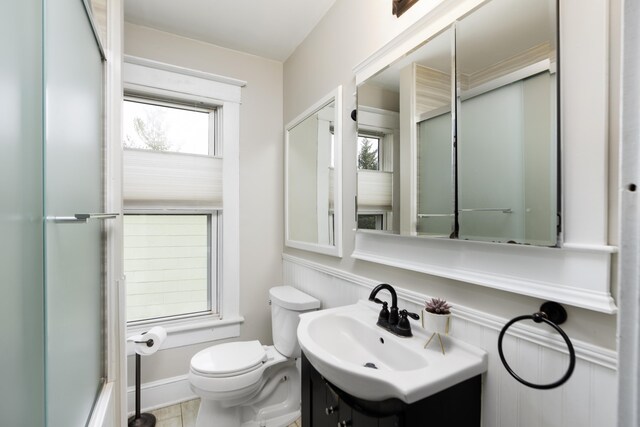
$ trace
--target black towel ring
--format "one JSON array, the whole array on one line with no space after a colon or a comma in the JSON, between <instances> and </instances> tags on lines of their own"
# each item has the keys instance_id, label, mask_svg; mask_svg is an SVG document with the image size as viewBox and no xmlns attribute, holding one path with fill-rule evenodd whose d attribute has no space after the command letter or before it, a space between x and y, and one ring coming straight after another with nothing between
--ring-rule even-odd
<instances>
[{"instance_id":1,"label":"black towel ring","mask_svg":"<svg viewBox=\"0 0 640 427\"><path fill-rule=\"evenodd\" d=\"M531 388L544 390L558 387L566 382L571 376L575 367L575 351L570 339L567 335L558 325L564 323L567 318L567 314L564 308L560 304L553 302L546 302L540 307L540 311L531 315L524 315L516 317L507 323L502 329L499 335L498 342L498 349L500 358L504 366L511 376L521 383ZM537 323L546 323L557 331L563 338L568 348L570 357L569 366L563 377L553 383L543 384L534 384L527 381L518 376L511 368L504 357L502 346L502 340L507 329L516 322L528 319L530 319Z\"/></svg>"}]
</instances>

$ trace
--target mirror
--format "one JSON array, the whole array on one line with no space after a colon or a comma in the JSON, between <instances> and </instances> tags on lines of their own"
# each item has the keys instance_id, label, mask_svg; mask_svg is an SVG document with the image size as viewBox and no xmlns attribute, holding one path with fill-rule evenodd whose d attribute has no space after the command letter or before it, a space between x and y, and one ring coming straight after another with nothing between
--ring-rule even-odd
<instances>
[{"instance_id":1,"label":"mirror","mask_svg":"<svg viewBox=\"0 0 640 427\"><path fill-rule=\"evenodd\" d=\"M553 246L557 245L559 211L556 61L557 45L556 2L548 0L490 0L358 86L358 227L407 235ZM378 175L387 171L392 179L373 181L363 167L372 152L378 156Z\"/></svg>"},{"instance_id":2,"label":"mirror","mask_svg":"<svg viewBox=\"0 0 640 427\"><path fill-rule=\"evenodd\" d=\"M285 127L285 244L288 246L336 256L341 256L341 142L341 87L338 87L292 121Z\"/></svg>"},{"instance_id":3,"label":"mirror","mask_svg":"<svg viewBox=\"0 0 640 427\"><path fill-rule=\"evenodd\" d=\"M466 239L553 246L557 244L558 202L558 162L556 60L556 2L549 0L493 0L456 23L456 50L458 97L458 205L459 238Z\"/></svg>"}]
</instances>

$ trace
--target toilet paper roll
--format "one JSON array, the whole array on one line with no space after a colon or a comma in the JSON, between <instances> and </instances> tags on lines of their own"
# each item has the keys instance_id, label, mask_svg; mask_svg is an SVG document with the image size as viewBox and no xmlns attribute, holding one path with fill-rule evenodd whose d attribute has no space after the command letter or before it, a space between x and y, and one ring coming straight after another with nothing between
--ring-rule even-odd
<instances>
[{"instance_id":1,"label":"toilet paper roll","mask_svg":"<svg viewBox=\"0 0 640 427\"><path fill-rule=\"evenodd\" d=\"M159 350L167 336L166 331L163 327L156 326L145 333L129 337L126 341L134 342L134 351L141 356L147 356L153 354Z\"/></svg>"}]
</instances>

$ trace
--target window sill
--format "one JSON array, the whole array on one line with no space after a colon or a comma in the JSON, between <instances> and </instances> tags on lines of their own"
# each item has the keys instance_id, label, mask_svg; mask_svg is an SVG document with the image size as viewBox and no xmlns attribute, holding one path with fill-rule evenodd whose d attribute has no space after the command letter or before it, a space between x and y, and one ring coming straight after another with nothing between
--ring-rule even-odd
<instances>
[{"instance_id":1,"label":"window sill","mask_svg":"<svg viewBox=\"0 0 640 427\"><path fill-rule=\"evenodd\" d=\"M162 326L167 332L167 337L162 346L162 350L213 341L236 337L240 336L240 324L244 322L244 317L238 316L222 319L209 315L196 318L165 321L160 321L143 325L138 325L127 327L127 336L137 335L155 326ZM127 343L127 355L134 355L134 347L133 343Z\"/></svg>"}]
</instances>

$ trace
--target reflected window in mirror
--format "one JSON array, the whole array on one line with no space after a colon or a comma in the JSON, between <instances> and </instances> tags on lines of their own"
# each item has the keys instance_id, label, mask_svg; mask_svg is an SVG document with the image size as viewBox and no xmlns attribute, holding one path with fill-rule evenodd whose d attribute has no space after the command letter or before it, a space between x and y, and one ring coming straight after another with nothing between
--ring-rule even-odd
<instances>
[{"instance_id":1,"label":"reflected window in mirror","mask_svg":"<svg viewBox=\"0 0 640 427\"><path fill-rule=\"evenodd\" d=\"M358 135L358 169L363 170L380 170L380 149L379 151L380 143L380 137L368 135Z\"/></svg>"},{"instance_id":2,"label":"reflected window in mirror","mask_svg":"<svg viewBox=\"0 0 640 427\"><path fill-rule=\"evenodd\" d=\"M398 115L399 124L396 128L392 150L397 161L391 169L393 178L389 230L405 235L553 246L558 246L561 227L559 168L557 56L557 3L552 0L490 0L358 85L358 132L368 129L361 120L371 110L392 106ZM365 204L358 202L358 213L367 214ZM363 169L358 170L358 196L360 192Z\"/></svg>"}]
</instances>

